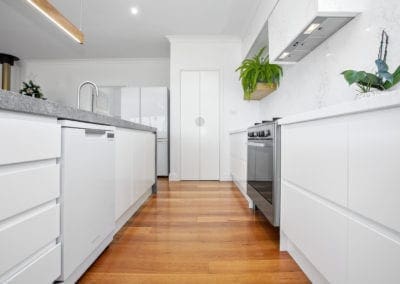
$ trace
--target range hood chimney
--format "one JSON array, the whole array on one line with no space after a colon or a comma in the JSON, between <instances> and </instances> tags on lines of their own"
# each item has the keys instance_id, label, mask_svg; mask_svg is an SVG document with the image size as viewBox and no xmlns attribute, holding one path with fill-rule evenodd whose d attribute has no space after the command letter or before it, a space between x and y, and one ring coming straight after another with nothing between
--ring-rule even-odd
<instances>
[{"instance_id":1,"label":"range hood chimney","mask_svg":"<svg viewBox=\"0 0 400 284\"><path fill-rule=\"evenodd\" d=\"M0 64L2 64L2 89L6 90L10 90L11 78L11 66L13 66L14 62L19 60L20 59L12 55L0 53Z\"/></svg>"}]
</instances>

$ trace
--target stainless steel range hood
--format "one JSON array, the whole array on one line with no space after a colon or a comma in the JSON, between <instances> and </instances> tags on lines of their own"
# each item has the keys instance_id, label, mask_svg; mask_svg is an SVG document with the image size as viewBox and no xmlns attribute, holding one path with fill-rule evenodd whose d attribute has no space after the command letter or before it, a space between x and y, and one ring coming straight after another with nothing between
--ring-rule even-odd
<instances>
[{"instance_id":1,"label":"stainless steel range hood","mask_svg":"<svg viewBox=\"0 0 400 284\"><path fill-rule=\"evenodd\" d=\"M291 44L284 49L275 61L280 62L294 63L299 61L312 51L323 42L333 34L340 29L354 18L350 16L345 17L317 16L292 42Z\"/></svg>"}]
</instances>

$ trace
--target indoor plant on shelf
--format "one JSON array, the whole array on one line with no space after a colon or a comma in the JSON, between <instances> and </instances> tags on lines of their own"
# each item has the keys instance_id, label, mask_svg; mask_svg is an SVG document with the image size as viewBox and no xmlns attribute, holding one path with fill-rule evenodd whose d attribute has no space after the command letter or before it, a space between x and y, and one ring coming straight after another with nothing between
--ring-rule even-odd
<instances>
[{"instance_id":1,"label":"indoor plant on shelf","mask_svg":"<svg viewBox=\"0 0 400 284\"><path fill-rule=\"evenodd\" d=\"M274 64L270 64L268 56L262 56L265 48L264 46L253 58L245 59L242 63L236 70L240 72L240 78L242 85L244 93L244 99L249 100L259 100L276 90L279 85L281 78L283 74L282 67L278 65Z\"/></svg>"}]
</instances>

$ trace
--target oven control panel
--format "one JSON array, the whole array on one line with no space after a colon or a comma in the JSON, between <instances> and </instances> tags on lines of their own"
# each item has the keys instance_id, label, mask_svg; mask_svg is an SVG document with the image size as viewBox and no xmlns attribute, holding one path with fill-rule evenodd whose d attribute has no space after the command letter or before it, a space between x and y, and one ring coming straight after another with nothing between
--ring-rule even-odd
<instances>
[{"instance_id":1,"label":"oven control panel","mask_svg":"<svg viewBox=\"0 0 400 284\"><path fill-rule=\"evenodd\" d=\"M248 135L249 139L268 139L273 138L275 123L265 123L257 125L256 125L248 129Z\"/></svg>"}]
</instances>

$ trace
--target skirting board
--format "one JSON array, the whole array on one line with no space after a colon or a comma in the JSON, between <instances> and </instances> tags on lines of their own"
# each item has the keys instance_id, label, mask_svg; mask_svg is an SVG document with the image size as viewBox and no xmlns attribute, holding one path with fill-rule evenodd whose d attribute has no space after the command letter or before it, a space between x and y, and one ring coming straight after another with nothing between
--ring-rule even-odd
<instances>
[{"instance_id":1,"label":"skirting board","mask_svg":"<svg viewBox=\"0 0 400 284\"><path fill-rule=\"evenodd\" d=\"M285 234L281 229L280 234L280 251L287 251L300 267L310 280L314 284L330 284L326 279L297 247Z\"/></svg>"},{"instance_id":2,"label":"skirting board","mask_svg":"<svg viewBox=\"0 0 400 284\"><path fill-rule=\"evenodd\" d=\"M123 214L116 222L114 233L115 235L126 223L137 211L150 196L151 196L152 192L152 188L149 188L139 199L135 204L134 204L127 210Z\"/></svg>"}]
</instances>

